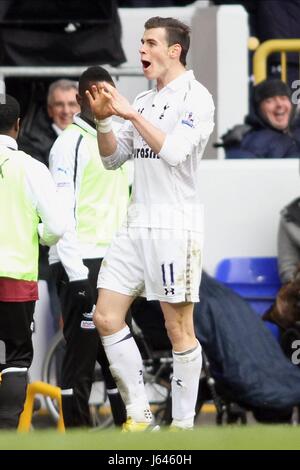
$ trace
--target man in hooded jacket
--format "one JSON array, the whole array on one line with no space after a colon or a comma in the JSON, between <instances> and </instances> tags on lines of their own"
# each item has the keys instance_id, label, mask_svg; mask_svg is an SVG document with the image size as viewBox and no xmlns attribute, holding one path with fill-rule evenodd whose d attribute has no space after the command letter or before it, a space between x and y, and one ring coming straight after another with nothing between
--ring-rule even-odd
<instances>
[{"instance_id":1,"label":"man in hooded jacket","mask_svg":"<svg viewBox=\"0 0 300 470\"><path fill-rule=\"evenodd\" d=\"M291 91L287 84L278 79L268 79L261 82L254 87L253 106L254 112L246 117L245 124L236 126L222 136L223 144L227 158L300 158L300 128L298 120L295 117L295 111L291 97Z\"/></svg>"}]
</instances>

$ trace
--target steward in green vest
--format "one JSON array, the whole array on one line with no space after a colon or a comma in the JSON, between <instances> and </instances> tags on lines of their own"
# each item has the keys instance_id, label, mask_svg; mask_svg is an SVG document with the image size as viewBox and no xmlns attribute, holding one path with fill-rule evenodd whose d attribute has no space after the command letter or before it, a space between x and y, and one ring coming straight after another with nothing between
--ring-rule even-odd
<instances>
[{"instance_id":1,"label":"steward in green vest","mask_svg":"<svg viewBox=\"0 0 300 470\"><path fill-rule=\"evenodd\" d=\"M41 243L49 246L57 242L64 232L66 217L61 207L54 183L48 170L44 165L18 149L16 140L18 135L20 108L19 104L13 97L5 95L0 103L0 272L0 349L2 349L0 368L0 428L14 429L18 427L19 418L24 406L27 384L27 371L31 364L33 356L33 349L31 340L35 302L38 298L38 250L39 236Z\"/></svg>"}]
</instances>

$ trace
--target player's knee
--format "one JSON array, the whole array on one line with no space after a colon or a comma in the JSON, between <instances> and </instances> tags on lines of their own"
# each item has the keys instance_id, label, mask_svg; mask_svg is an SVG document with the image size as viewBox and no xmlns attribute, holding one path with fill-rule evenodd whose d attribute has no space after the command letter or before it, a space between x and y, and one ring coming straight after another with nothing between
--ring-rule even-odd
<instances>
[{"instance_id":1,"label":"player's knee","mask_svg":"<svg viewBox=\"0 0 300 470\"><path fill-rule=\"evenodd\" d=\"M94 312L93 319L95 325L101 336L104 336L112 334L116 329L118 327L117 322L117 320L113 314L107 310L101 307L101 305L97 305L97 307Z\"/></svg>"},{"instance_id":2,"label":"player's knee","mask_svg":"<svg viewBox=\"0 0 300 470\"><path fill-rule=\"evenodd\" d=\"M97 305L93 315L93 321L99 332L102 333L102 330L108 322L108 316L103 308L101 308L101 305Z\"/></svg>"},{"instance_id":3,"label":"player's knee","mask_svg":"<svg viewBox=\"0 0 300 470\"><path fill-rule=\"evenodd\" d=\"M195 337L194 330L188 326L183 324L182 322L178 321L170 320L172 321L166 321L165 325L167 330L167 334L172 344L174 350L179 346L180 347L184 344L191 344L195 341Z\"/></svg>"},{"instance_id":4,"label":"player's knee","mask_svg":"<svg viewBox=\"0 0 300 470\"><path fill-rule=\"evenodd\" d=\"M178 322L174 321L170 320L172 321L166 321L165 325L166 327L168 336L172 344L177 343L178 341L182 336L183 331L182 330L182 325Z\"/></svg>"}]
</instances>

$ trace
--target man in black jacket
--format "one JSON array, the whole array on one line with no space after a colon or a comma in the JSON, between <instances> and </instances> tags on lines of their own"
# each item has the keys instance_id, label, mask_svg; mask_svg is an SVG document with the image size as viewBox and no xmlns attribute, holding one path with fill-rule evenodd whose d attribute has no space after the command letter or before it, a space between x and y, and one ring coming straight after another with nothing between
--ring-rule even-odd
<instances>
[{"instance_id":1,"label":"man in black jacket","mask_svg":"<svg viewBox=\"0 0 300 470\"><path fill-rule=\"evenodd\" d=\"M48 90L47 99L47 109L44 103L41 107L38 102L32 102L28 112L23 122L22 127L18 141L21 149L29 153L36 159L49 166L49 153L52 146L57 137L68 125L72 123L73 115L81 110L76 100L76 95L78 91L78 86L77 82L67 79L60 79L51 83Z\"/></svg>"}]
</instances>

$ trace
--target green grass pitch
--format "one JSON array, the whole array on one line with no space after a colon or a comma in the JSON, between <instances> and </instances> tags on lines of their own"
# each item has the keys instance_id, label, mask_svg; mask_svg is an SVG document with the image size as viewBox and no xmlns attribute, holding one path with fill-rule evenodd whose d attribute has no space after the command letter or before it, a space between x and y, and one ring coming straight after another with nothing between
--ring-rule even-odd
<instances>
[{"instance_id":1,"label":"green grass pitch","mask_svg":"<svg viewBox=\"0 0 300 470\"><path fill-rule=\"evenodd\" d=\"M215 450L264 449L291 449L300 450L300 427L276 425L278 426L249 425L247 426L209 426L197 427L193 432L171 432L166 429L155 433L123 433L114 429L98 431L80 430L72 431L62 434L54 430L34 430L29 433L0 432L0 450L23 449L40 449L99 450L103 449L110 450L176 450L210 449Z\"/></svg>"}]
</instances>

